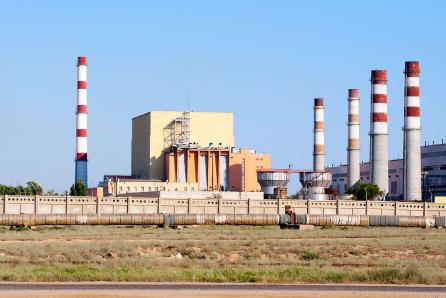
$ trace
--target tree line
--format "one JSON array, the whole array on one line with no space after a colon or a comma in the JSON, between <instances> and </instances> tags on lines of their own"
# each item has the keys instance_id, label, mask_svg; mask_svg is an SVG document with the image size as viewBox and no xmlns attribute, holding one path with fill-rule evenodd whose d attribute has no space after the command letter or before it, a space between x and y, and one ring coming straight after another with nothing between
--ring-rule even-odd
<instances>
[{"instance_id":1,"label":"tree line","mask_svg":"<svg viewBox=\"0 0 446 298\"><path fill-rule=\"evenodd\" d=\"M30 181L23 185L12 186L0 184L0 195L40 195L57 196L62 195L53 190L49 190L45 193L43 189L36 181ZM70 190L69 195L74 196L87 196L87 187L81 180L71 186ZM68 193L68 192L61 194L64 195Z\"/></svg>"}]
</instances>

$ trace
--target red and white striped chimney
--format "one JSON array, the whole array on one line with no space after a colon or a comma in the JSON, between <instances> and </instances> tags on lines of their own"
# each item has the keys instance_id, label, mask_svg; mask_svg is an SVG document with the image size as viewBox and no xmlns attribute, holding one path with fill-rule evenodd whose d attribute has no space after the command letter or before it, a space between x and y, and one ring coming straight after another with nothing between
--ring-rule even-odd
<instances>
[{"instance_id":1,"label":"red and white striped chimney","mask_svg":"<svg viewBox=\"0 0 446 298\"><path fill-rule=\"evenodd\" d=\"M347 122L348 129L347 159L347 187L350 188L357 182L360 180L360 142L359 137L360 133L359 128L360 123L359 120L359 89L348 89L348 124Z\"/></svg>"},{"instance_id":2,"label":"red and white striped chimney","mask_svg":"<svg viewBox=\"0 0 446 298\"><path fill-rule=\"evenodd\" d=\"M81 180L86 186L88 182L87 165L88 158L87 157L87 61L86 57L78 57L77 64L77 99L76 122L76 154L75 161L76 165L75 170L75 181Z\"/></svg>"},{"instance_id":3,"label":"red and white striped chimney","mask_svg":"<svg viewBox=\"0 0 446 298\"><path fill-rule=\"evenodd\" d=\"M383 191L385 195L388 193L388 141L387 96L387 75L386 70L372 70L371 75L371 118L370 141L370 160L371 170L370 168L371 183L377 184L379 188Z\"/></svg>"},{"instance_id":4,"label":"red and white striped chimney","mask_svg":"<svg viewBox=\"0 0 446 298\"><path fill-rule=\"evenodd\" d=\"M324 98L314 98L314 139L313 162L313 171L325 171L325 159L324 136Z\"/></svg>"},{"instance_id":5,"label":"red and white striped chimney","mask_svg":"<svg viewBox=\"0 0 446 298\"><path fill-rule=\"evenodd\" d=\"M420 140L420 132L421 128L420 123L420 103L419 80L419 61L409 61L405 63L405 75L404 120L404 175L403 186L404 184L403 200L414 201L422 200L421 181L421 163Z\"/></svg>"}]
</instances>

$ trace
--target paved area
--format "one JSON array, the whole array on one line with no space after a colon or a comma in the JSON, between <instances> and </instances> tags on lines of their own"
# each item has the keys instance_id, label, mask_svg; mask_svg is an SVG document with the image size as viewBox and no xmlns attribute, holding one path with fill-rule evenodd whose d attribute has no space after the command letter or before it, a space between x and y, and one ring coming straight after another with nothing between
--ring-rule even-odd
<instances>
[{"instance_id":1,"label":"paved area","mask_svg":"<svg viewBox=\"0 0 446 298\"><path fill-rule=\"evenodd\" d=\"M119 297L159 297L163 296L188 297L269 297L322 297L339 298L392 297L396 298L409 297L446 297L446 286L411 286L389 285L331 285L309 284L288 284L284 285L270 284L229 284L199 283L119 283L95 282L93 283L0 283L0 297Z\"/></svg>"}]
</instances>

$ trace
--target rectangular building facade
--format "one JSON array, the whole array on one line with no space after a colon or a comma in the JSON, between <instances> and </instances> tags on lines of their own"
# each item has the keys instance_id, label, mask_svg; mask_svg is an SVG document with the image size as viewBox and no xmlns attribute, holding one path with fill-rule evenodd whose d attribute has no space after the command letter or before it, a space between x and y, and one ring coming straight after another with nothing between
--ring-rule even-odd
<instances>
[{"instance_id":1,"label":"rectangular building facade","mask_svg":"<svg viewBox=\"0 0 446 298\"><path fill-rule=\"evenodd\" d=\"M167 178L166 169L165 154L171 146L178 142L179 130L177 119L183 117L186 113L177 111L152 111L132 119L131 167L131 175L136 178L147 179L156 179L163 180ZM188 141L195 146L210 146L210 144L217 146L226 146L230 148L234 146L233 120L233 114L224 112L189 112L187 116L191 119L188 124Z\"/></svg>"},{"instance_id":2,"label":"rectangular building facade","mask_svg":"<svg viewBox=\"0 0 446 298\"><path fill-rule=\"evenodd\" d=\"M436 180L446 182L445 178L441 178L442 175L446 175L446 144L433 144L421 146L421 156L422 172L431 176L434 183L436 183ZM389 168L388 172L389 186L389 195L392 197L398 197L403 195L403 159L396 159L394 160L389 160ZM334 167L327 167L326 170L332 173L332 183L330 187L336 190L340 194L344 194L347 190L347 165L341 165ZM369 183L370 181L369 163L368 162L360 164L360 178L362 183ZM445 184L441 187L445 188Z\"/></svg>"},{"instance_id":3,"label":"rectangular building facade","mask_svg":"<svg viewBox=\"0 0 446 298\"><path fill-rule=\"evenodd\" d=\"M137 193L143 193L163 191L170 191L174 192L183 191L188 191L193 192L198 191L198 184L194 183L187 183L175 182L161 181L149 180L137 179L115 178L109 178L100 183L101 187L97 187L103 189L103 196L118 196Z\"/></svg>"},{"instance_id":4,"label":"rectangular building facade","mask_svg":"<svg viewBox=\"0 0 446 298\"><path fill-rule=\"evenodd\" d=\"M260 186L257 181L256 169L271 168L271 154L266 154L258 153L253 150L245 149L236 150L229 148L177 148L173 147L170 153L166 153L166 162L167 180L171 182L178 182L197 183L200 191L213 191L217 190L226 191L251 192L260 191Z\"/></svg>"}]
</instances>

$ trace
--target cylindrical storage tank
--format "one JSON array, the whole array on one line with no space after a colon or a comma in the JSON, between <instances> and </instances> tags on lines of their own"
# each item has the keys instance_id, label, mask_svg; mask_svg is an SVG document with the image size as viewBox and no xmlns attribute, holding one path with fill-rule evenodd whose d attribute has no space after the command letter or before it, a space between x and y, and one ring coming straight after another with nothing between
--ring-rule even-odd
<instances>
[{"instance_id":1,"label":"cylindrical storage tank","mask_svg":"<svg viewBox=\"0 0 446 298\"><path fill-rule=\"evenodd\" d=\"M270 198L274 197L274 189L278 187L285 188L289 181L289 172L285 170L257 170L257 179L261 187L261 191L265 194L265 198Z\"/></svg>"},{"instance_id":2,"label":"cylindrical storage tank","mask_svg":"<svg viewBox=\"0 0 446 298\"><path fill-rule=\"evenodd\" d=\"M326 200L330 198L330 196L325 194L325 189L328 188L332 181L332 174L327 172L300 172L299 178L305 192L305 199L316 200Z\"/></svg>"}]
</instances>

